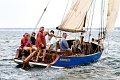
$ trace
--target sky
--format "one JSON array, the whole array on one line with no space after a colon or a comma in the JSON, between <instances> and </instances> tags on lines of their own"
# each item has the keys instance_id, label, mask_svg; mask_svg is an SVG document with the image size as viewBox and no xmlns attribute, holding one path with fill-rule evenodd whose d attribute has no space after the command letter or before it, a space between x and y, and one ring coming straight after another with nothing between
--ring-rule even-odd
<instances>
[{"instance_id":1,"label":"sky","mask_svg":"<svg viewBox=\"0 0 120 80\"><path fill-rule=\"evenodd\" d=\"M47 4L49 0L0 0L0 28L35 28L35 26L38 20ZM68 0L51 0L46 11L39 24L37 27L44 26L46 28L54 28L60 25L61 22L63 17ZM99 22L98 20L100 20L100 16L97 16L101 14L97 12L101 11L100 10L100 0L96 0L97 2L96 1L96 6L95 13L93 21L94 22L93 26L98 26ZM120 16L118 16L115 26L118 27L120 26ZM67 10L68 11L71 5L72 1L73 0L69 0L69 4Z\"/></svg>"}]
</instances>

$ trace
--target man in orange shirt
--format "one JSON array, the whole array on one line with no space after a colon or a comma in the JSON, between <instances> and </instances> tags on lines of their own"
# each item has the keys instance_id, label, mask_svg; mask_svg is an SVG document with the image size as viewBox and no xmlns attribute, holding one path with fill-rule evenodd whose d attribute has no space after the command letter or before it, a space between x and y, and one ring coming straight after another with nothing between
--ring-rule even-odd
<instances>
[{"instance_id":1,"label":"man in orange shirt","mask_svg":"<svg viewBox=\"0 0 120 80\"><path fill-rule=\"evenodd\" d=\"M44 32L44 27L40 27L39 31L37 35L36 42L36 46L39 51L38 53L35 61L37 62L40 54L42 51L43 49L43 56L42 61L44 62L45 55L46 53L46 41L45 36L43 32Z\"/></svg>"}]
</instances>

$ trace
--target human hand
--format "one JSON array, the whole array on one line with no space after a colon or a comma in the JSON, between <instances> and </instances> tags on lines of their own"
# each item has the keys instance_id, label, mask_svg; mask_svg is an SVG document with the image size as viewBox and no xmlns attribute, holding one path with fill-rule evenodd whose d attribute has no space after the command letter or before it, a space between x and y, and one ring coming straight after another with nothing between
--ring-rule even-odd
<instances>
[{"instance_id":1,"label":"human hand","mask_svg":"<svg viewBox=\"0 0 120 80\"><path fill-rule=\"evenodd\" d=\"M42 44L42 47L44 47L44 44Z\"/></svg>"}]
</instances>

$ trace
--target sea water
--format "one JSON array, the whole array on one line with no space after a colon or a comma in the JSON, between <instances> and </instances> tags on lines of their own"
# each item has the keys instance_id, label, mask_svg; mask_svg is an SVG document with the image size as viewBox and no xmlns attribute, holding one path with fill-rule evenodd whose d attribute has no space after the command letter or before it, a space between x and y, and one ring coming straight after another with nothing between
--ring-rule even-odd
<instances>
[{"instance_id":1,"label":"sea water","mask_svg":"<svg viewBox=\"0 0 120 80\"><path fill-rule=\"evenodd\" d=\"M116 31L112 32L107 35L107 39L105 41L105 49L103 54L101 58L96 62L86 66L80 66L68 69L63 69L45 68L35 67L31 68L27 71L24 70L20 68L15 67L18 65L13 60L15 56L16 50L20 45L20 40L25 32L27 32L31 33L31 31L22 31L16 30L18 31L0 31L0 80L120 80L120 31Z\"/></svg>"}]
</instances>

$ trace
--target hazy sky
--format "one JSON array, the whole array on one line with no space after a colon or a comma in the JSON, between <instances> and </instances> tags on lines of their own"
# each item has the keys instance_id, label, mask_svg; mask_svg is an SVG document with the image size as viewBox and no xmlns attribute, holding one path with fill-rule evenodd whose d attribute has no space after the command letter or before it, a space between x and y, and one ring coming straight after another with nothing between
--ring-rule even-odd
<instances>
[{"instance_id":1,"label":"hazy sky","mask_svg":"<svg viewBox=\"0 0 120 80\"><path fill-rule=\"evenodd\" d=\"M0 28L34 28L37 22L49 0L0 0ZM68 0L51 0L50 4L49 5L45 14L40 22L39 26L37 27L41 26L45 26L47 28L52 28L52 27L54 28L59 25L62 19L66 5L67 5ZM98 13L100 10L100 0L96 0L97 2L96 6L96 10L95 15L94 22L93 26L95 26L99 24L99 21L96 21L100 19L100 13ZM120 25L120 16L118 16L116 23L115 27L116 26L119 27ZM69 0L69 7L71 4L72 0Z\"/></svg>"}]
</instances>

